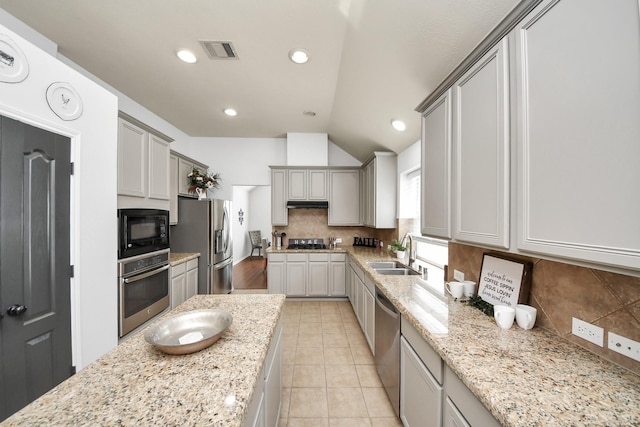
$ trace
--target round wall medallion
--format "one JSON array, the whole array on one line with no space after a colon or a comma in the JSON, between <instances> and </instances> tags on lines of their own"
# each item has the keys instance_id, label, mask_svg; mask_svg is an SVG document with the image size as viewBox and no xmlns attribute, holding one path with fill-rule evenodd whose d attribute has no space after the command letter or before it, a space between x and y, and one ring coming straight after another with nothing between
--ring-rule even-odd
<instances>
[{"instance_id":1,"label":"round wall medallion","mask_svg":"<svg viewBox=\"0 0 640 427\"><path fill-rule=\"evenodd\" d=\"M61 82L57 82L50 85L47 90L46 95L47 101L52 111L63 120L76 120L82 113L82 102L80 97L76 91L67 83Z\"/></svg>"},{"instance_id":2,"label":"round wall medallion","mask_svg":"<svg viewBox=\"0 0 640 427\"><path fill-rule=\"evenodd\" d=\"M28 76L29 70L29 66L25 56L17 45L6 35L0 33L0 81L10 83L17 83L22 81Z\"/></svg>"}]
</instances>

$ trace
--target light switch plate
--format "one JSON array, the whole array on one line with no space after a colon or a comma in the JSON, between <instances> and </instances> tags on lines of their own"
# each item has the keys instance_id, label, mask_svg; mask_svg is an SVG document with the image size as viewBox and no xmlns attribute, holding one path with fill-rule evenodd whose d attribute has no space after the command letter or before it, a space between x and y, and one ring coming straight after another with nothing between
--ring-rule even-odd
<instances>
[{"instance_id":1,"label":"light switch plate","mask_svg":"<svg viewBox=\"0 0 640 427\"><path fill-rule=\"evenodd\" d=\"M460 282L464 281L464 272L454 269L454 278L455 280Z\"/></svg>"}]
</instances>

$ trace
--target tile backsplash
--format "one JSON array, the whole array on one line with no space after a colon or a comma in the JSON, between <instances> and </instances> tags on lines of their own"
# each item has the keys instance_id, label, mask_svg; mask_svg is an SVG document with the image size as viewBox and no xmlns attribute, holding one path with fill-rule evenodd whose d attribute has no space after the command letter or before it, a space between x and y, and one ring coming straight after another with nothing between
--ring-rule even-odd
<instances>
[{"instance_id":1,"label":"tile backsplash","mask_svg":"<svg viewBox=\"0 0 640 427\"><path fill-rule=\"evenodd\" d=\"M272 227L272 231L283 232L287 233L283 242L283 246L287 246L289 238L323 238L326 244L330 237L342 238L342 243L338 245L349 246L353 245L354 237L368 237L382 240L385 247L390 243L391 239L396 238L396 229L376 229L365 227L344 227L328 226L328 209L290 209L288 212L288 226Z\"/></svg>"},{"instance_id":2,"label":"tile backsplash","mask_svg":"<svg viewBox=\"0 0 640 427\"><path fill-rule=\"evenodd\" d=\"M502 253L506 257L531 261L533 265L532 280L529 298L529 304L539 309L535 326L549 330L591 351L640 375L640 363L632 359L607 349L606 338L608 332L612 332L640 342L640 278L531 257L519 257L512 254ZM490 251L486 249L455 243L449 243L449 280L453 280L453 269L465 272L465 279L478 281L482 262L483 254ZM600 347L571 334L572 316L601 327L605 330L605 347Z\"/></svg>"}]
</instances>

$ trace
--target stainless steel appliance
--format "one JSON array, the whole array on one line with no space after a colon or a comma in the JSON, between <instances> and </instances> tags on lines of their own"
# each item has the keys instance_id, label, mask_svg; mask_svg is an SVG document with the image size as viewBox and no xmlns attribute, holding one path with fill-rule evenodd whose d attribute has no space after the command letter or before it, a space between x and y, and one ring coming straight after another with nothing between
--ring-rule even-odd
<instances>
[{"instance_id":1,"label":"stainless steel appliance","mask_svg":"<svg viewBox=\"0 0 640 427\"><path fill-rule=\"evenodd\" d=\"M229 293L232 289L232 272L233 260L232 256L231 211L231 201L212 199L197 200L189 198L178 197L179 223L171 228L171 250L175 252L199 252L198 294L214 294Z\"/></svg>"},{"instance_id":2,"label":"stainless steel appliance","mask_svg":"<svg viewBox=\"0 0 640 427\"><path fill-rule=\"evenodd\" d=\"M304 239L289 239L287 249L292 249L296 250L303 249L325 249L328 247L324 244L324 240L320 238L306 238Z\"/></svg>"},{"instance_id":3,"label":"stainless steel appliance","mask_svg":"<svg viewBox=\"0 0 640 427\"><path fill-rule=\"evenodd\" d=\"M375 329L375 354L374 358L377 372L388 396L395 412L399 417L400 395L399 385L400 365L400 313L379 289L376 288Z\"/></svg>"},{"instance_id":4,"label":"stainless steel appliance","mask_svg":"<svg viewBox=\"0 0 640 427\"><path fill-rule=\"evenodd\" d=\"M162 250L123 259L118 262L119 326L119 336L122 337L169 307L170 302L169 291L170 276L169 267L169 249Z\"/></svg>"},{"instance_id":5,"label":"stainless steel appliance","mask_svg":"<svg viewBox=\"0 0 640 427\"><path fill-rule=\"evenodd\" d=\"M118 229L119 237L118 258L121 259L165 249L169 249L170 245L169 238L169 211L165 210L149 209L118 209Z\"/></svg>"}]
</instances>

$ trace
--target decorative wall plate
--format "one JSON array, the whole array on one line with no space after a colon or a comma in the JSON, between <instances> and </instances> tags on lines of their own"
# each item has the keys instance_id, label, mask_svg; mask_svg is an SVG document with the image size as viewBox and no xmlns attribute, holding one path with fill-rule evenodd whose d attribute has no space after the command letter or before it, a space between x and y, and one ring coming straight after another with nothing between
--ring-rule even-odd
<instances>
[{"instance_id":1,"label":"decorative wall plate","mask_svg":"<svg viewBox=\"0 0 640 427\"><path fill-rule=\"evenodd\" d=\"M25 56L18 46L6 34L0 34L0 81L10 83L17 83L22 81L28 76L29 70L29 66Z\"/></svg>"},{"instance_id":2,"label":"decorative wall plate","mask_svg":"<svg viewBox=\"0 0 640 427\"><path fill-rule=\"evenodd\" d=\"M82 102L80 97L73 87L67 83L63 82L57 82L50 85L47 90L46 95L47 101L52 111L63 120L69 121L77 119L82 113Z\"/></svg>"}]
</instances>

